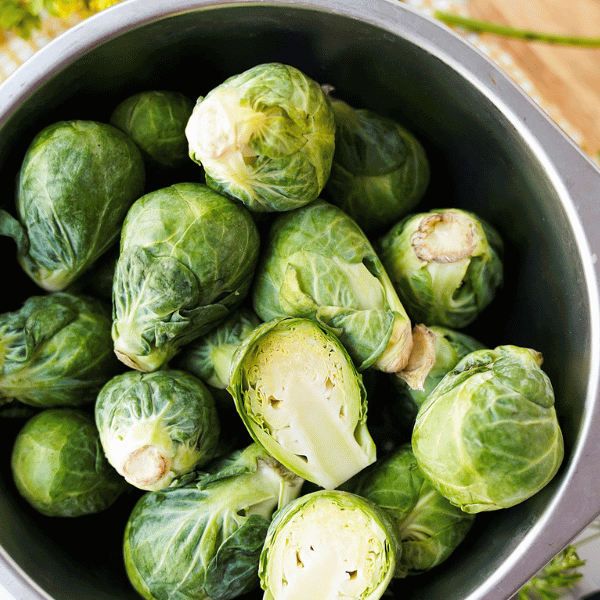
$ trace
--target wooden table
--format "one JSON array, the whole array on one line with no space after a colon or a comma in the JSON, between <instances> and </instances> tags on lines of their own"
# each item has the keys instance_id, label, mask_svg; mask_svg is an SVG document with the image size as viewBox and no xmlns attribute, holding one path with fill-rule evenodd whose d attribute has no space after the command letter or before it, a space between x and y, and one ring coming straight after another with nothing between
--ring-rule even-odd
<instances>
[{"instance_id":1,"label":"wooden table","mask_svg":"<svg viewBox=\"0 0 600 600\"><path fill-rule=\"evenodd\" d=\"M527 41L521 41L485 34L482 39L492 39L510 54L543 96L558 107L567 121L582 132L584 139L580 145L591 155L597 155L600 150L600 49L574 48ZM468 10L471 17L505 23L515 27L560 33L600 37L600 0L468 0Z\"/></svg>"}]
</instances>

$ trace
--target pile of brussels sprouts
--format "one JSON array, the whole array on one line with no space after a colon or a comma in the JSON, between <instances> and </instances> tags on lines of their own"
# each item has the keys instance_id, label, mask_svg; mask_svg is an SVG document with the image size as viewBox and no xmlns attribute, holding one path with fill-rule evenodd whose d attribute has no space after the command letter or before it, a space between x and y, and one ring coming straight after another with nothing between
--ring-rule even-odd
<instances>
[{"instance_id":1,"label":"pile of brussels sprouts","mask_svg":"<svg viewBox=\"0 0 600 600\"><path fill-rule=\"evenodd\" d=\"M417 212L430 180L430 166L421 142L393 119L347 104L292 66L269 62L234 75L194 102L179 92L146 89L115 105L110 122L64 121L46 126L32 141L18 174L16 208L0 211L0 234L14 238L19 265L39 287L39 293L0 317L0 414L5 418L28 410L10 459L15 486L26 502L44 515L70 517L110 510L126 492L139 494L124 531L124 566L132 585L144 599L229 599L263 588L265 599L379 599L398 579L423 574L443 562L465 538L479 512L510 508L535 494L555 476L564 454L551 385L537 350L505 344L490 348L463 332L493 300L503 283L503 241L493 226L471 212L450 207ZM180 169L191 166L196 179L178 179ZM154 187L149 183L158 172L168 184ZM382 420L394 436L379 435Z\"/></svg>"}]
</instances>

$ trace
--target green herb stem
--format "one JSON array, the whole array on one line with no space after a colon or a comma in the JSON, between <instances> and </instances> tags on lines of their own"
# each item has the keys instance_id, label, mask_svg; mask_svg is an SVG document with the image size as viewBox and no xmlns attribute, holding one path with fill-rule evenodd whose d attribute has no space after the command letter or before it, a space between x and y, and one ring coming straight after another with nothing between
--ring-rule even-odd
<instances>
[{"instance_id":1,"label":"green herb stem","mask_svg":"<svg viewBox=\"0 0 600 600\"><path fill-rule=\"evenodd\" d=\"M600 48L600 37L577 36L565 34L557 34L513 27L498 23L459 16L459 15L442 11L435 11L434 16L439 20L450 26L457 26L476 33L488 33L501 36L528 41L533 41L559 45L594 48Z\"/></svg>"}]
</instances>

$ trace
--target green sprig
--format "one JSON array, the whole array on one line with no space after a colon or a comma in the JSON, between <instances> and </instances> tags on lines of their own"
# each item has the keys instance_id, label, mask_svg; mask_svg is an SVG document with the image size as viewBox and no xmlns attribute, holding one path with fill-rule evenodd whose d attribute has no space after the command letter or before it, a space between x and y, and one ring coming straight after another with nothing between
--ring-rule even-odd
<instances>
[{"instance_id":1,"label":"green sprig","mask_svg":"<svg viewBox=\"0 0 600 600\"><path fill-rule=\"evenodd\" d=\"M506 37L518 39L526 41L532 41L569 46L595 48L600 48L600 37L596 37L578 36L566 34L559 34L512 27L504 24L464 17L455 14L442 11L435 11L434 16L439 20L450 26L456 26L477 33L488 33Z\"/></svg>"},{"instance_id":2,"label":"green sprig","mask_svg":"<svg viewBox=\"0 0 600 600\"><path fill-rule=\"evenodd\" d=\"M543 569L527 583L522 587L518 594L518 600L557 600L561 595L563 591L570 588L584 576L578 569L585 565L585 561L580 559L574 545L568 546L560 553Z\"/></svg>"}]
</instances>

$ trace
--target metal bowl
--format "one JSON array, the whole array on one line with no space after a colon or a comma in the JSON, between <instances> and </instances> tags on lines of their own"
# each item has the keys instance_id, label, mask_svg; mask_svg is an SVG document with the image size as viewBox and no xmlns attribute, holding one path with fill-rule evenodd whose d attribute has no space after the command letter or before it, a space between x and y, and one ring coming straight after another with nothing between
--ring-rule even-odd
<instances>
[{"instance_id":1,"label":"metal bowl","mask_svg":"<svg viewBox=\"0 0 600 600\"><path fill-rule=\"evenodd\" d=\"M129 94L146 88L178 89L196 98L228 76L262 62L279 61L297 66L319 82L334 85L337 97L393 117L408 126L423 141L431 161L433 178L423 207L459 206L476 212L494 224L506 238L506 287L474 327L472 333L490 345L509 343L532 347L544 353L544 367L553 381L566 444L566 460L553 482L530 500L511 509L481 515L468 538L452 557L424 578L412 577L402 583L410 599L506 600L600 513L599 299L596 256L600 251L600 171L500 69L451 30L394 0L128 0L82 22L38 52L0 87L0 167L5 189L11 189L25 148L38 130L55 120L79 118L107 119L114 104ZM121 537L130 506L127 501L103 514L75 519L51 519L35 514L16 494L7 463L17 424L9 418L0 421L0 580L18 600L124 600L138 597L126 580L121 557ZM27 295L39 292L18 272L10 282L5 279L1 310L16 310ZM6 265L14 259L13 241L0 240ZM4 193L7 208L14 208Z\"/></svg>"}]
</instances>

